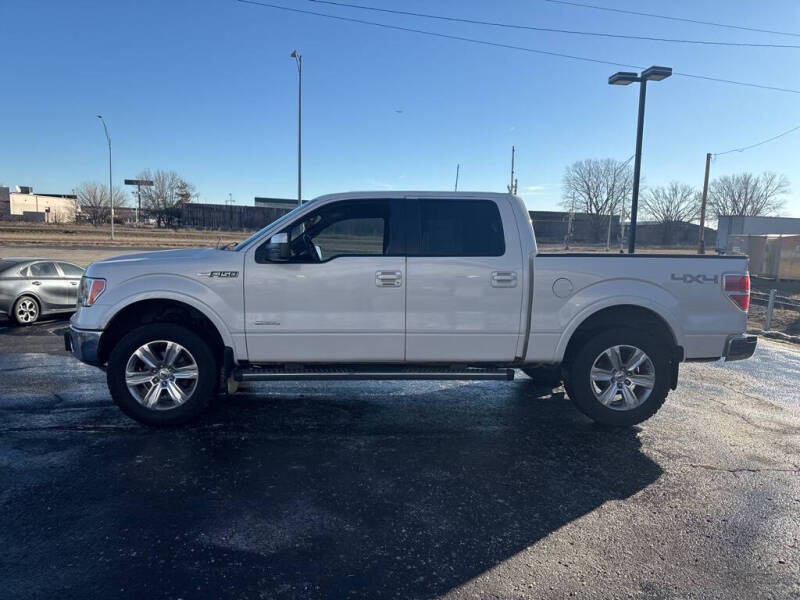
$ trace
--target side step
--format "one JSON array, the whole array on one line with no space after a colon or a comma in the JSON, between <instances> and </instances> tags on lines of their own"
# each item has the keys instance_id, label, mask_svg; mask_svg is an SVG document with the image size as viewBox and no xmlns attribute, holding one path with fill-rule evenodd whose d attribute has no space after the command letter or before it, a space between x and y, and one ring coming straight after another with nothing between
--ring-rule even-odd
<instances>
[{"instance_id":1,"label":"side step","mask_svg":"<svg viewBox=\"0 0 800 600\"><path fill-rule=\"evenodd\" d=\"M337 380L355 381L362 380L514 380L514 369L425 367L421 368L414 368L402 366L350 367L320 367L287 368L265 367L235 368L232 373L233 380L241 382L252 381L282 381Z\"/></svg>"}]
</instances>

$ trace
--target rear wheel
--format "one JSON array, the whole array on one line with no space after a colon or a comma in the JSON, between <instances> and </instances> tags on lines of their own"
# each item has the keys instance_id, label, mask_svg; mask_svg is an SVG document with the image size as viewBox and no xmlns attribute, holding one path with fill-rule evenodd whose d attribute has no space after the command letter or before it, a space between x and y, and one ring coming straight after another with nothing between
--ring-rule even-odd
<instances>
[{"instance_id":1,"label":"rear wheel","mask_svg":"<svg viewBox=\"0 0 800 600\"><path fill-rule=\"evenodd\" d=\"M655 414L664 403L670 387L670 354L664 340L633 329L620 328L602 332L587 340L576 355L569 368L568 377L569 383L565 386L569 396L582 412L599 423L615 426L629 426L642 422Z\"/></svg>"},{"instance_id":2,"label":"rear wheel","mask_svg":"<svg viewBox=\"0 0 800 600\"><path fill-rule=\"evenodd\" d=\"M37 300L31 296L22 296L14 303L13 310L13 316L18 325L28 325L36 322L40 315L40 309Z\"/></svg>"},{"instance_id":3,"label":"rear wheel","mask_svg":"<svg viewBox=\"0 0 800 600\"><path fill-rule=\"evenodd\" d=\"M120 340L110 354L107 367L107 380L113 399L125 414L146 425L161 426L184 424L193 420L206 408L216 389L218 377L217 363L207 343L189 329L178 325L158 323L141 326L135 329Z\"/></svg>"}]
</instances>

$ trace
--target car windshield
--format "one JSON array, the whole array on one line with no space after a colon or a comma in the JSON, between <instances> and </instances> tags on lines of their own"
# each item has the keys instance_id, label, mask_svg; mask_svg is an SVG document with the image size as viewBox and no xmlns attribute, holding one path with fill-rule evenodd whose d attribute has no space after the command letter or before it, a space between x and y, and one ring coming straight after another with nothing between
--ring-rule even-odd
<instances>
[{"instance_id":1,"label":"car windshield","mask_svg":"<svg viewBox=\"0 0 800 600\"><path fill-rule=\"evenodd\" d=\"M232 248L233 251L239 251L244 249L263 234L267 230L290 219L302 208L308 205L308 202L305 202L301 205L299 205L290 211L256 232L249 237Z\"/></svg>"}]
</instances>

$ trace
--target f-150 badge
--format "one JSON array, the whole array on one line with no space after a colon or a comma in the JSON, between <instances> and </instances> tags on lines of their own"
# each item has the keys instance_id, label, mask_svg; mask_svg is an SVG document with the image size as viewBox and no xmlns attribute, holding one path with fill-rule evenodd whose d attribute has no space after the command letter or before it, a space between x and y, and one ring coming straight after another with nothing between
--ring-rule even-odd
<instances>
[{"instance_id":1,"label":"f-150 badge","mask_svg":"<svg viewBox=\"0 0 800 600\"><path fill-rule=\"evenodd\" d=\"M209 272L202 272L197 275L203 276L207 276L211 278L237 278L239 273L238 271L213 271Z\"/></svg>"},{"instance_id":2,"label":"f-150 badge","mask_svg":"<svg viewBox=\"0 0 800 600\"><path fill-rule=\"evenodd\" d=\"M702 284L707 283L712 283L717 284L719 281L718 275L710 276L702 274L697 275L687 274L678 275L673 273L670 278L674 281L680 281L684 283L698 283Z\"/></svg>"}]
</instances>

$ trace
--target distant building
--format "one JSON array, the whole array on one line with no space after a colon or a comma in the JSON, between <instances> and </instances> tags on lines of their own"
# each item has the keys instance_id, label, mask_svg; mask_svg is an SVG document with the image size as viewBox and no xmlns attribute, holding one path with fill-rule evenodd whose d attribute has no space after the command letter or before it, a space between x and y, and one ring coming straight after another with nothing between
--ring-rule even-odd
<instances>
[{"instance_id":1,"label":"distant building","mask_svg":"<svg viewBox=\"0 0 800 600\"><path fill-rule=\"evenodd\" d=\"M16 191L11 192L8 187L0 187L0 219L53 223L63 223L74 222L78 213L77 196L68 194L48 194L34 193L33 188L29 186L16 186Z\"/></svg>"},{"instance_id":2,"label":"distant building","mask_svg":"<svg viewBox=\"0 0 800 600\"><path fill-rule=\"evenodd\" d=\"M757 217L732 215L733 216L720 216L718 220L718 230L716 248L724 251L728 245L728 236L740 234L749 235L782 234L800 234L800 218L793 218L758 216Z\"/></svg>"},{"instance_id":3,"label":"distant building","mask_svg":"<svg viewBox=\"0 0 800 600\"><path fill-rule=\"evenodd\" d=\"M283 209L291 210L298 205L297 199L274 198L262 197L254 197L254 203L256 207Z\"/></svg>"}]
</instances>

